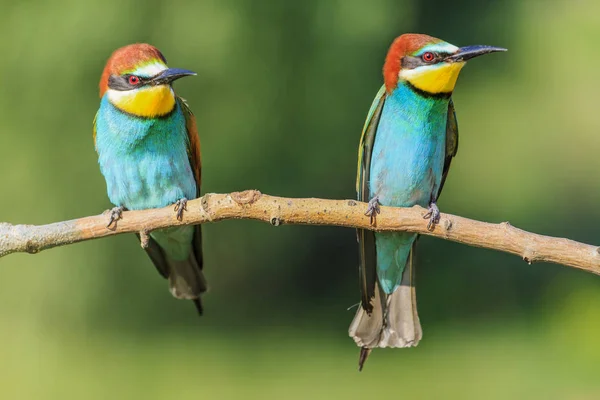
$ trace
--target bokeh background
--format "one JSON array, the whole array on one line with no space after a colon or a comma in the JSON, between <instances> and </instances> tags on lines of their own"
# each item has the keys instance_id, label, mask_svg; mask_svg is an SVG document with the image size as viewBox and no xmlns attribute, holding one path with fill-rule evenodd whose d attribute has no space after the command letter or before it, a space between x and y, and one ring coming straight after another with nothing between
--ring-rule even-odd
<instances>
[{"instance_id":1,"label":"bokeh background","mask_svg":"<svg viewBox=\"0 0 600 400\"><path fill-rule=\"evenodd\" d=\"M176 91L188 100L197 117L203 149L203 192L225 192L255 188L271 195L353 199L357 145L365 114L382 81L381 69L387 48L395 36L410 31L428 33L458 45L485 44L507 47L509 52L475 59L463 71L454 96L461 133L460 148L439 204L443 211L492 222L506 221L535 232L599 244L600 186L597 179L600 147L599 2L592 0L569 1L315 0L293 1L207 0L195 1L0 1L0 222L42 224L99 213L110 207L92 141L92 120L98 106L97 83L105 61L115 48L138 40L161 48L172 66L196 70L199 76L178 81ZM205 297L206 315L199 320L191 304L175 300L131 234L49 250L35 256L16 254L0 260L0 397L8 399L206 398L311 399L384 397L470 399L540 398L593 399L600 397L600 277L559 266L543 264L528 265L517 257L425 237L420 241L417 294L425 338L416 349L374 351L362 374L357 372L358 349L346 334L358 297L356 240L353 230L332 227L270 226L256 222L231 221L205 226L205 262L211 292Z\"/></svg>"}]
</instances>

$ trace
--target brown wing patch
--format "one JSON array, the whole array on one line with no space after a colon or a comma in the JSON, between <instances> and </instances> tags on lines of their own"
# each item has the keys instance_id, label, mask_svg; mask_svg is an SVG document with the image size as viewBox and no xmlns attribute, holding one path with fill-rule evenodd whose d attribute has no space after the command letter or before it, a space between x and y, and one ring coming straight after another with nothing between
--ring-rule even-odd
<instances>
[{"instance_id":1,"label":"brown wing patch","mask_svg":"<svg viewBox=\"0 0 600 400\"><path fill-rule=\"evenodd\" d=\"M201 174L201 159L200 142L197 129L196 121L194 116L184 99L177 97L185 116L186 122L186 128L188 136L188 155L192 169L194 173L197 187L197 196L200 196Z\"/></svg>"},{"instance_id":2,"label":"brown wing patch","mask_svg":"<svg viewBox=\"0 0 600 400\"><path fill-rule=\"evenodd\" d=\"M194 116L187 104L183 98L177 97L177 99L184 113L186 121L186 128L188 136L188 155L191 167L194 173L196 184L196 196L200 198L201 192L201 161L200 142L197 129L196 121ZM196 225L193 241L193 251L200 270L203 269L202 239L201 229L201 225Z\"/></svg>"}]
</instances>

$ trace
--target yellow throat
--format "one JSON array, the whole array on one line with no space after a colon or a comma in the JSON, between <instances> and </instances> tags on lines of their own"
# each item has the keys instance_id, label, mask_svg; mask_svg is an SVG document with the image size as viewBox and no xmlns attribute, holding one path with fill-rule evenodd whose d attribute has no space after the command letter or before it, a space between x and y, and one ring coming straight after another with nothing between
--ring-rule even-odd
<instances>
[{"instance_id":1,"label":"yellow throat","mask_svg":"<svg viewBox=\"0 0 600 400\"><path fill-rule=\"evenodd\" d=\"M431 67L423 67L410 70L401 70L399 77L404 80L408 81L411 85L420 90L426 92L433 94L446 93L452 92L455 86L459 74L462 68L466 64L463 62L454 62L441 64Z\"/></svg>"},{"instance_id":2,"label":"yellow throat","mask_svg":"<svg viewBox=\"0 0 600 400\"><path fill-rule=\"evenodd\" d=\"M175 105L175 95L170 85L157 85L159 86L144 87L139 89L128 91L123 91L109 90L109 99L112 104L123 111L133 115L150 118L163 116L170 113L173 109Z\"/></svg>"}]
</instances>

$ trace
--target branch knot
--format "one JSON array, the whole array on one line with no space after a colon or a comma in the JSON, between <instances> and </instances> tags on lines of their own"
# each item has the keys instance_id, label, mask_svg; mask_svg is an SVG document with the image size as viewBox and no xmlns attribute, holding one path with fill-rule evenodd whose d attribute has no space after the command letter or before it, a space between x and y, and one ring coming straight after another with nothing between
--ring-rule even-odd
<instances>
[{"instance_id":1,"label":"branch knot","mask_svg":"<svg viewBox=\"0 0 600 400\"><path fill-rule=\"evenodd\" d=\"M247 190L240 192L232 192L230 195L233 201L240 205L252 204L256 202L262 195L261 191L255 190Z\"/></svg>"}]
</instances>

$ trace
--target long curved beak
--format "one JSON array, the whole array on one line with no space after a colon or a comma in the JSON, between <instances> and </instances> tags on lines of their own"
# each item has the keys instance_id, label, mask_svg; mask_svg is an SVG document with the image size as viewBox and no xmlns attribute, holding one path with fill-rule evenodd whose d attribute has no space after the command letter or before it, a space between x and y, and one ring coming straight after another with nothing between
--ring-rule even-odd
<instances>
[{"instance_id":1,"label":"long curved beak","mask_svg":"<svg viewBox=\"0 0 600 400\"><path fill-rule=\"evenodd\" d=\"M482 45L474 45L460 48L456 53L445 58L444 61L453 62L464 62L468 60L478 56L495 52L503 52L508 50L504 48Z\"/></svg>"},{"instance_id":2,"label":"long curved beak","mask_svg":"<svg viewBox=\"0 0 600 400\"><path fill-rule=\"evenodd\" d=\"M151 79L151 84L156 85L167 84L173 82L173 81L186 76L192 76L197 74L195 72L183 69L173 68L168 68L160 73L156 76Z\"/></svg>"}]
</instances>

